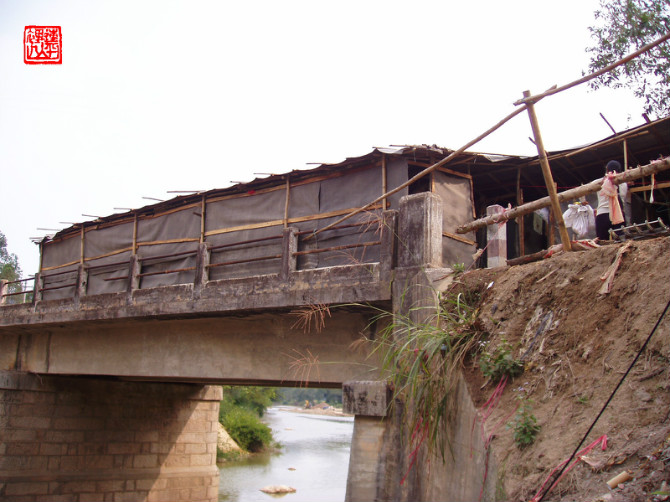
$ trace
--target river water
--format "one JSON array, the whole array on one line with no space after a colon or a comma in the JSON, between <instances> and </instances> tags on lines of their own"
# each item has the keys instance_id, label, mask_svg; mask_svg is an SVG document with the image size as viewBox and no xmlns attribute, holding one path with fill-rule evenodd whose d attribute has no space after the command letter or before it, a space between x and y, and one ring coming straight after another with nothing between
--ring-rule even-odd
<instances>
[{"instance_id":1,"label":"river water","mask_svg":"<svg viewBox=\"0 0 670 502\"><path fill-rule=\"evenodd\" d=\"M236 502L274 502L279 498L284 502L343 502L345 495L353 421L353 417L335 417L291 412L277 408L269 408L263 420L272 428L274 439L283 445L278 453L254 455L250 458L220 465L220 482L219 501ZM286 485L296 488L297 492L279 496L267 494L259 490L269 485Z\"/></svg>"}]
</instances>

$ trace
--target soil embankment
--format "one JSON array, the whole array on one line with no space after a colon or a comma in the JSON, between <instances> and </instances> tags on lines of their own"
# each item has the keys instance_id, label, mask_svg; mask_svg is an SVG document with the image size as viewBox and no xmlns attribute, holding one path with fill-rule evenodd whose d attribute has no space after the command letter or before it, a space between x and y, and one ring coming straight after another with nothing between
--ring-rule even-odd
<instances>
[{"instance_id":1,"label":"soil embankment","mask_svg":"<svg viewBox=\"0 0 670 502\"><path fill-rule=\"evenodd\" d=\"M462 276L460 282L481 290L483 298L478 319L478 329L488 332L489 350L506 340L512 348L514 357L523 360L524 373L507 384L499 402L490 411L483 433L492 437L492 449L498 468L498 480L507 500L530 500L538 491L552 471L569 458L647 339L670 299L670 237L663 237L650 240L630 242L622 254L608 294L601 294L602 279L625 244L608 245L593 250L560 254L538 262L512 267L473 271ZM545 500L641 501L664 500L651 492L667 489L670 479L670 315L666 315L647 346L583 444L582 449L606 435L607 445L604 451L600 444L574 465ZM535 442L522 450L515 445L512 430L505 426L513 420L520 395L530 400L533 414L541 428ZM485 382L479 369L474 364L467 368L466 375L472 396L481 411L494 390L495 384ZM612 490L605 482L627 470L633 479Z\"/></svg>"}]
</instances>

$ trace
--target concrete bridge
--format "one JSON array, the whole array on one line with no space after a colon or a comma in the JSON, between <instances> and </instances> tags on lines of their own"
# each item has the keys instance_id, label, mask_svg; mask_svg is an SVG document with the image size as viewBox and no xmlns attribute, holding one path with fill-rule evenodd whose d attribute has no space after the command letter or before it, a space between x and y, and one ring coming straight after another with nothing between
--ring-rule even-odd
<instances>
[{"instance_id":1,"label":"concrete bridge","mask_svg":"<svg viewBox=\"0 0 670 502\"><path fill-rule=\"evenodd\" d=\"M425 477L422 456L404 486L399 484L408 467L408 453L403 451L401 402L390 414L390 394L376 360L350 346L362 337L373 339L376 334L369 305L407 314L414 305L435 305L439 283L449 272L442 267L443 235L441 199L433 193L404 196L397 211L383 211L379 244L379 261L308 270L296 270L296 229L284 229L280 272L270 275L207 281L208 247L199 245L194 283L94 295L86 295L86 274L80 269L74 297L0 306L0 500L25 501L131 501L217 501L219 480L216 464L216 431L221 391L217 384L345 386L345 408L356 415L347 486L347 500L474 500L480 496L485 456L476 436L463 454L431 463L432 478ZM475 415L465 389L461 385L461 408L452 433L467 437ZM130 275L138 273L131 258ZM488 480L495 480L490 467Z\"/></svg>"}]
</instances>

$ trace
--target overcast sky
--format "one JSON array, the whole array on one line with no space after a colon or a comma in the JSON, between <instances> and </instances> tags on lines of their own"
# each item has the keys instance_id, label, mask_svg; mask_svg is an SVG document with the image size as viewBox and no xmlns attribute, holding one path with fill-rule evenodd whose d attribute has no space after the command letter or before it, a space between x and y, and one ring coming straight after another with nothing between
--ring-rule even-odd
<instances>
[{"instance_id":1,"label":"overcast sky","mask_svg":"<svg viewBox=\"0 0 670 502\"><path fill-rule=\"evenodd\" d=\"M589 27L593 22L598 0L480 0L475 2L437 1L204 1L0 1L0 230L7 236L9 251L17 255L25 277L38 271L38 249L29 238L39 237L78 222L113 213L115 208L138 208L153 202L142 197L170 198L172 190L204 190L229 186L231 181L249 181L259 173L280 173L368 153L372 147L399 144L435 144L456 150L514 110L513 104L527 88L535 93L580 78L588 63ZM601 111L618 131L642 124L642 104L628 91L590 91L584 85L538 103L537 112L547 150L576 147L612 134L599 115ZM23 31L27 25L61 25L63 36L62 65L26 65L23 60ZM471 151L535 155L527 115L522 114Z\"/></svg>"}]
</instances>

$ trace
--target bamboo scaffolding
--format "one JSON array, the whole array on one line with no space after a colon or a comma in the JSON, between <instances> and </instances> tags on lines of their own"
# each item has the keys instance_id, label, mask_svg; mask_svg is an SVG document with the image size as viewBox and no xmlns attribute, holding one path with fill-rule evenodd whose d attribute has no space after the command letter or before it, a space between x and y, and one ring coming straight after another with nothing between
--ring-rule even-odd
<instances>
[{"instance_id":1,"label":"bamboo scaffolding","mask_svg":"<svg viewBox=\"0 0 670 502\"><path fill-rule=\"evenodd\" d=\"M464 225L457 227L456 232L459 234L467 233L492 224L499 223L530 213L534 211L551 205L550 197L547 196L511 209L500 214L479 219ZM617 174L613 179L613 183L618 184L630 181L663 171L670 169L670 156L664 159ZM557 194L557 198L559 202L571 201L580 197L600 190L603 180L599 179L587 184Z\"/></svg>"}]
</instances>

